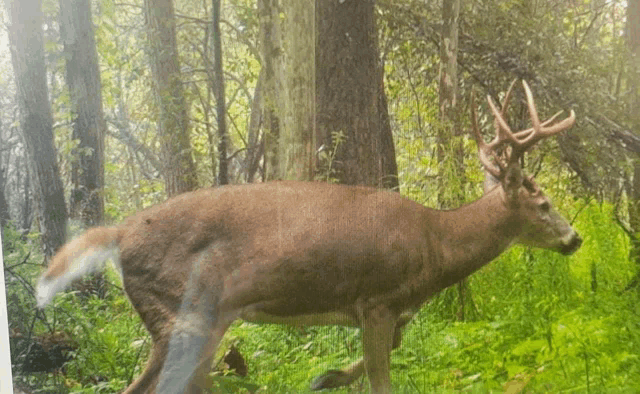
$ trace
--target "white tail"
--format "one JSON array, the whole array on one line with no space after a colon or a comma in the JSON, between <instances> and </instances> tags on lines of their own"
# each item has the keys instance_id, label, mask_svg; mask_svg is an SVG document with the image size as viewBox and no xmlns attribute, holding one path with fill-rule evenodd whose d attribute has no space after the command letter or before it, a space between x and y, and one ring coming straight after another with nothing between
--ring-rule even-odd
<instances>
[{"instance_id":1,"label":"white tail","mask_svg":"<svg viewBox=\"0 0 640 394\"><path fill-rule=\"evenodd\" d=\"M147 369L124 393L201 393L215 350L230 323L239 318L256 322L292 324L343 324L362 328L364 358L341 371L330 371L313 382L312 388L319 389L348 384L366 370L373 393L391 393L390 352L401 343L401 330L415 309L440 290L463 279L499 255L513 243L521 243L573 254L582 241L566 220L558 214L532 178L523 176L519 163L520 156L536 142L572 126L575 114L560 122L540 122L529 89L525 86L533 128L512 133L504 119L506 99L501 113L489 102L496 119L497 138L489 144L483 142L474 120L474 130L485 169L498 183L480 199L453 211L439 211L426 208L395 193L371 188L300 182L281 182L220 187L182 195L132 216L115 228L96 228L68 244L54 258L38 287L38 303L43 304L73 279L98 266L112 249L119 254L124 288L151 335L154 344Z\"/></svg>"},{"instance_id":2,"label":"white tail","mask_svg":"<svg viewBox=\"0 0 640 394\"><path fill-rule=\"evenodd\" d=\"M101 268L109 258L116 257L118 228L96 228L88 231L82 236L66 244L54 257L50 263L46 274L41 277L36 288L36 298L38 307L43 307L51 301L56 293L64 289L73 281Z\"/></svg>"}]
</instances>

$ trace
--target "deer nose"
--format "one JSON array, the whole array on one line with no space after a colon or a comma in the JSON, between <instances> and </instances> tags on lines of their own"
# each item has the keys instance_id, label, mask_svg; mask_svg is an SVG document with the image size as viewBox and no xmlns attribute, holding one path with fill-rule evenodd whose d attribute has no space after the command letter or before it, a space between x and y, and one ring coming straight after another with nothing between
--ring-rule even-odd
<instances>
[{"instance_id":1,"label":"deer nose","mask_svg":"<svg viewBox=\"0 0 640 394\"><path fill-rule=\"evenodd\" d=\"M570 255L572 254L579 249L583 241L581 237L575 232L573 232L572 236L569 241L568 243L562 245L560 252L564 255Z\"/></svg>"}]
</instances>

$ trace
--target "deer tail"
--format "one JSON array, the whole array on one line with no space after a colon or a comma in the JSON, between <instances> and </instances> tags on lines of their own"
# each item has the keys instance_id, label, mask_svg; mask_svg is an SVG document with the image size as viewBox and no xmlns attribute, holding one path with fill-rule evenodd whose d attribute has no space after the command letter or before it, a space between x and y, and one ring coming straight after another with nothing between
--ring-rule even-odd
<instances>
[{"instance_id":1,"label":"deer tail","mask_svg":"<svg viewBox=\"0 0 640 394\"><path fill-rule=\"evenodd\" d=\"M64 245L51 260L46 271L39 279L36 290L36 297L38 308L46 305L52 300L56 293L64 289L73 281L101 268L106 260L112 257L117 257L118 247L120 236L120 229L116 227L97 227L89 230L81 236Z\"/></svg>"}]
</instances>

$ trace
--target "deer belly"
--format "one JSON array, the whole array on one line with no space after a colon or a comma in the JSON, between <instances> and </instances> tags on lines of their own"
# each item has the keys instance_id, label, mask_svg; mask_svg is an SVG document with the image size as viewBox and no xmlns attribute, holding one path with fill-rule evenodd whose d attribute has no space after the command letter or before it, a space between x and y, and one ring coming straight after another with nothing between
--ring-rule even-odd
<instances>
[{"instance_id":1,"label":"deer belly","mask_svg":"<svg viewBox=\"0 0 640 394\"><path fill-rule=\"evenodd\" d=\"M358 327L357 321L348 314L341 312L328 312L312 314L304 314L293 316L280 316L266 313L262 311L258 311L254 308L248 307L243 310L240 316L243 320L254 323L265 324L281 324L295 326L322 325L337 325Z\"/></svg>"}]
</instances>

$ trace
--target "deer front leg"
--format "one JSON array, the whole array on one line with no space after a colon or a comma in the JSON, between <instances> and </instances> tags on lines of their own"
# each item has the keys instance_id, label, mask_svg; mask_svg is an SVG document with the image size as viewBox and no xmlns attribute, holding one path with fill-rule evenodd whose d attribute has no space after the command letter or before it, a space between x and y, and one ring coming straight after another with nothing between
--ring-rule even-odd
<instances>
[{"instance_id":1,"label":"deer front leg","mask_svg":"<svg viewBox=\"0 0 640 394\"><path fill-rule=\"evenodd\" d=\"M391 311L384 305L380 305L369 309L362 311L362 334L364 361L364 365L369 381L372 394L391 394L390 364L394 333L398 316Z\"/></svg>"},{"instance_id":2,"label":"deer front leg","mask_svg":"<svg viewBox=\"0 0 640 394\"><path fill-rule=\"evenodd\" d=\"M321 390L346 386L351 384L362 376L365 371L364 362L364 358L360 358L359 360L342 369L329 370L314 379L310 385L311 390ZM402 339L402 331L407 323L414 317L412 311L404 314L399 318L395 328L392 349L395 350L400 346Z\"/></svg>"}]
</instances>

